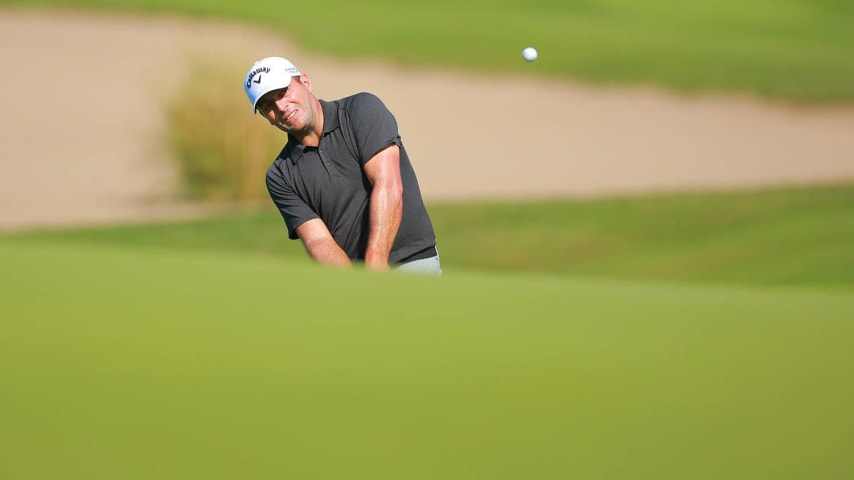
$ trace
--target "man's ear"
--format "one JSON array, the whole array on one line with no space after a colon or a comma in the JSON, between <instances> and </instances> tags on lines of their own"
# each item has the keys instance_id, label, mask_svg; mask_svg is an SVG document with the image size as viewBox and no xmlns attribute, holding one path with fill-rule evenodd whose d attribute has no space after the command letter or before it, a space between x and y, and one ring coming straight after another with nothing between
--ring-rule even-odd
<instances>
[{"instance_id":1,"label":"man's ear","mask_svg":"<svg viewBox=\"0 0 854 480\"><path fill-rule=\"evenodd\" d=\"M308 91L313 93L313 89L310 78L305 74L301 74L299 78L300 83L301 83L305 86Z\"/></svg>"}]
</instances>

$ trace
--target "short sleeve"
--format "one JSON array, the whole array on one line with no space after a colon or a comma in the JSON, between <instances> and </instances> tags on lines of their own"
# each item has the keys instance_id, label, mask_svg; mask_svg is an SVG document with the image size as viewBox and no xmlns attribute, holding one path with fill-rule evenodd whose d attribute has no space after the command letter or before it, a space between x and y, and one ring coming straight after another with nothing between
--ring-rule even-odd
<instances>
[{"instance_id":1,"label":"short sleeve","mask_svg":"<svg viewBox=\"0 0 854 480\"><path fill-rule=\"evenodd\" d=\"M372 94L363 92L354 96L347 112L351 120L353 132L359 152L359 161L362 166L380 151L393 144L400 145L398 126L395 118L380 99Z\"/></svg>"},{"instance_id":2,"label":"short sleeve","mask_svg":"<svg viewBox=\"0 0 854 480\"><path fill-rule=\"evenodd\" d=\"M317 213L298 196L294 191L292 187L288 185L279 167L278 161L269 168L266 178L266 185L271 198L277 207L285 222L288 232L289 238L295 240L299 238L296 232L296 228L308 221L319 217Z\"/></svg>"}]
</instances>

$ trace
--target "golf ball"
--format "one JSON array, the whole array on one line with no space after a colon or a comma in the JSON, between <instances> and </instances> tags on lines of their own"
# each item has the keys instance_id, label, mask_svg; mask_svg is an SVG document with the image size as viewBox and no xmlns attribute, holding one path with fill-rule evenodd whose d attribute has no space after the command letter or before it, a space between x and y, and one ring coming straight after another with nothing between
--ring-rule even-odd
<instances>
[{"instance_id":1,"label":"golf ball","mask_svg":"<svg viewBox=\"0 0 854 480\"><path fill-rule=\"evenodd\" d=\"M532 47L527 47L522 51L522 55L525 60L529 62L532 62L537 59L538 55L538 53L536 49Z\"/></svg>"}]
</instances>

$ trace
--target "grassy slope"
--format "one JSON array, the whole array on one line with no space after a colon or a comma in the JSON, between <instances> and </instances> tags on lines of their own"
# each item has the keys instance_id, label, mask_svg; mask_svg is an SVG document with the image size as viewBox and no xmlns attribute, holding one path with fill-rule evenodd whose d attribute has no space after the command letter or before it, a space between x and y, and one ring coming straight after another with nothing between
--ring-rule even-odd
<instances>
[{"instance_id":1,"label":"grassy slope","mask_svg":"<svg viewBox=\"0 0 854 480\"><path fill-rule=\"evenodd\" d=\"M854 184L836 186L777 189L763 191L720 194L668 195L601 199L585 201L559 201L510 204L430 205L445 269L449 272L462 269L530 271L623 278L773 285L854 286L854 218L850 215L854 199ZM65 232L34 232L14 236L24 241L37 240L253 253L288 257L307 261L300 243L286 240L283 222L276 211L266 210L187 223L72 230Z\"/></svg>"},{"instance_id":2,"label":"grassy slope","mask_svg":"<svg viewBox=\"0 0 854 480\"><path fill-rule=\"evenodd\" d=\"M829 187L789 188L750 192L629 197L576 202L554 202L517 205L453 206L434 209L444 241L451 244L447 262L498 269L533 269L552 272L673 280L696 280L729 283L770 284L854 285L854 218L850 215L854 201L854 184Z\"/></svg>"},{"instance_id":3,"label":"grassy slope","mask_svg":"<svg viewBox=\"0 0 854 480\"><path fill-rule=\"evenodd\" d=\"M577 77L603 82L658 84L685 90L741 90L785 98L816 101L854 100L854 35L850 34L854 4L837 0L705 0L686 3L673 0L526 0L401 2L388 0L335 0L319 3L290 3L284 6L277 0L238 1L225 0L1 0L1 4L74 6L153 12L170 12L242 20L274 27L308 47L338 55L385 58L412 64ZM530 65L520 60L520 52L525 45L535 45L541 50L541 59Z\"/></svg>"},{"instance_id":4,"label":"grassy slope","mask_svg":"<svg viewBox=\"0 0 854 480\"><path fill-rule=\"evenodd\" d=\"M517 478L848 478L854 471L851 457L854 393L851 377L854 300L850 295L580 281L550 277L454 275L440 280L324 270L268 258L121 249L24 245L1 241L4 301L0 303L0 476L10 479L67 478L350 478L354 479ZM380 290L394 302L369 300Z\"/></svg>"}]
</instances>

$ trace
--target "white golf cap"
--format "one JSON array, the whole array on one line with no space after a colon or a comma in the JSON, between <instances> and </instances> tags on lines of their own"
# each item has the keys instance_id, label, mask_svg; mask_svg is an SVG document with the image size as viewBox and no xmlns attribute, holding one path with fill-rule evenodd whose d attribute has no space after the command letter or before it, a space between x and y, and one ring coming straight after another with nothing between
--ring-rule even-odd
<instances>
[{"instance_id":1,"label":"white golf cap","mask_svg":"<svg viewBox=\"0 0 854 480\"><path fill-rule=\"evenodd\" d=\"M247 73L244 84L244 88L250 102L252 103L253 113L256 112L257 101L264 95L269 92L289 86L291 81L292 77L301 75L300 71L287 59L280 57L268 57L255 62Z\"/></svg>"}]
</instances>

